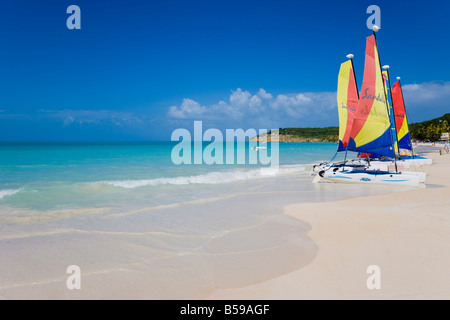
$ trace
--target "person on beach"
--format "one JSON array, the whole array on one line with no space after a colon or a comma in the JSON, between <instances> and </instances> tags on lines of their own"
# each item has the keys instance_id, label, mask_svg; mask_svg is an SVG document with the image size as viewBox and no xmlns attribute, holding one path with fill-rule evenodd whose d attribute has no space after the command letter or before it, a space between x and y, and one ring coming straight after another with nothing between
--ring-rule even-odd
<instances>
[{"instance_id":1,"label":"person on beach","mask_svg":"<svg viewBox=\"0 0 450 320\"><path fill-rule=\"evenodd\" d=\"M449 142L447 139L444 146L444 148L447 154L448 152L449 154Z\"/></svg>"}]
</instances>

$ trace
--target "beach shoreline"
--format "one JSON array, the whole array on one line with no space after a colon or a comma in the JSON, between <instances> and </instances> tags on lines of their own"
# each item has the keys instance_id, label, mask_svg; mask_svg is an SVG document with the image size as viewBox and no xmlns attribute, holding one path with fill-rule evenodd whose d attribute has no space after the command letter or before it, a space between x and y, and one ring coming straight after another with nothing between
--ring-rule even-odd
<instances>
[{"instance_id":1,"label":"beach shoreline","mask_svg":"<svg viewBox=\"0 0 450 320\"><path fill-rule=\"evenodd\" d=\"M450 155L441 155L436 151L425 155L433 159L433 165L422 167L427 174L427 187L392 193L321 203L303 203L286 206L283 213L312 225L307 235L318 245L318 254L310 264L290 273L246 287L231 289L216 289L207 299L345 299L450 299L450 233L450 200L448 196L450 188ZM381 289L368 289L367 282L371 274L367 272L368 266L379 266Z\"/></svg>"},{"instance_id":2,"label":"beach shoreline","mask_svg":"<svg viewBox=\"0 0 450 320\"><path fill-rule=\"evenodd\" d=\"M274 299L373 298L420 294L438 290L437 297L448 297L448 290L443 286L449 262L441 256L448 252L448 199L449 156L441 156L434 150L435 164L423 168L429 173L428 188L397 187L395 193L388 193L381 185L361 186L357 184L312 183L313 177L301 168L284 176L219 184L215 191L197 199L165 205L117 208L89 207L78 210L3 210L1 218L2 236L0 240L0 299ZM414 263L436 273L431 285L418 290L406 289L399 293L395 289L403 287L388 277L394 267L396 276L403 272L400 268L409 268L410 257L406 255L399 264L391 264L387 253L396 252L399 246L408 247L408 243L399 243L385 240L401 236L408 241L422 241L427 254L435 253L425 265L420 261ZM377 295L365 287L367 264L377 264L381 266L383 294L392 282L388 295ZM65 283L69 276L66 272L68 265L78 265L82 271L82 290L69 290ZM147 196L151 190L180 190L192 195L203 184L194 184L195 189L170 187L123 189L127 193ZM444 206L422 217L421 208L433 208L430 203ZM405 273L404 282L410 277L424 278L417 270ZM409 234L418 230L417 224L427 226L417 239ZM393 203L412 212L386 210ZM108 191L124 192L120 188L108 186ZM442 266L436 272L437 259L442 259ZM403 223L410 214L414 221ZM388 243L380 249L379 241ZM406 227L397 232L398 225ZM434 229L432 237L426 233ZM385 225L387 234L381 232Z\"/></svg>"}]
</instances>

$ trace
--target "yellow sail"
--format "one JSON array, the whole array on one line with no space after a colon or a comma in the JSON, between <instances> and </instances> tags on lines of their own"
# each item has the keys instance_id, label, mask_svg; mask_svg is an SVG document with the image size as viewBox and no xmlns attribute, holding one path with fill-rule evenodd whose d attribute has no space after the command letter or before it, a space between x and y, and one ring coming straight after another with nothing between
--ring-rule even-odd
<instances>
[{"instance_id":1,"label":"yellow sail","mask_svg":"<svg viewBox=\"0 0 450 320\"><path fill-rule=\"evenodd\" d=\"M354 114L356 110L358 102L358 95L351 59L341 64L338 78L337 101L339 117L339 142L338 151L342 151L346 150L351 132L351 128L353 121Z\"/></svg>"}]
</instances>

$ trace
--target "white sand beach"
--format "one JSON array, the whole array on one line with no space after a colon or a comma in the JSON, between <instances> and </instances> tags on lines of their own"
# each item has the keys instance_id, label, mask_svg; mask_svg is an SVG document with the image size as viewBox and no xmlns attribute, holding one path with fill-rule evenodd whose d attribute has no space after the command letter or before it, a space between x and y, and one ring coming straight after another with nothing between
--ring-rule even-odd
<instances>
[{"instance_id":1,"label":"white sand beach","mask_svg":"<svg viewBox=\"0 0 450 320\"><path fill-rule=\"evenodd\" d=\"M312 230L307 234L318 246L318 254L310 264L293 272L246 287L231 289L218 289L209 296L210 299L450 299L450 155L427 154L433 159L433 165L422 167L428 174L425 188L417 188L412 190L325 203L296 204L285 207L285 214L309 223ZM371 274L366 273L369 265L376 265L380 267L381 275L381 289L369 290L366 283Z\"/></svg>"}]
</instances>

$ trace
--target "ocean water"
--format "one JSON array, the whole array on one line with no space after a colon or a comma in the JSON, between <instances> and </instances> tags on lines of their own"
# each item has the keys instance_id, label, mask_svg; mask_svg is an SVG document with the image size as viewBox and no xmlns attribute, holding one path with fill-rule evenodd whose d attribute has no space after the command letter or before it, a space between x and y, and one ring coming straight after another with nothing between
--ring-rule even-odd
<instances>
[{"instance_id":1,"label":"ocean water","mask_svg":"<svg viewBox=\"0 0 450 320\"><path fill-rule=\"evenodd\" d=\"M279 170L259 164L228 164L224 165L190 164L175 165L170 158L175 143L0 143L0 298L198 298L217 288L239 287L274 277L306 265L313 260L318 247L307 237L310 226L306 223L283 215L283 207L293 203L326 201L387 192L384 187L372 186L363 189L358 185L312 184L311 164L328 160L334 155L337 145L325 143L279 143ZM84 290L72 291L66 288L66 267L77 264L83 272ZM248 156L253 151L251 143L232 146L235 152L242 148Z\"/></svg>"},{"instance_id":2,"label":"ocean water","mask_svg":"<svg viewBox=\"0 0 450 320\"><path fill-rule=\"evenodd\" d=\"M220 188L213 187L240 181L265 178L260 174L259 167L268 167L259 164L228 164L224 165L188 164L174 165L171 159L171 152L176 143L72 143L68 144L58 143L16 143L0 144L0 206L16 207L40 210L67 209L104 206L113 207L135 205L156 205L195 199ZM335 149L333 144L281 144L279 149L280 169L277 175L284 175L303 171L306 165L322 159L328 159ZM249 149L249 144L242 145L234 144L235 155L240 148L245 148L247 163L249 162L249 154L258 152Z\"/></svg>"}]
</instances>

